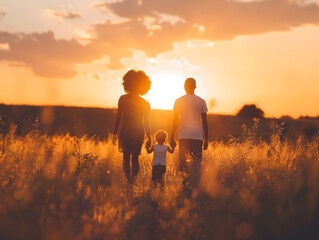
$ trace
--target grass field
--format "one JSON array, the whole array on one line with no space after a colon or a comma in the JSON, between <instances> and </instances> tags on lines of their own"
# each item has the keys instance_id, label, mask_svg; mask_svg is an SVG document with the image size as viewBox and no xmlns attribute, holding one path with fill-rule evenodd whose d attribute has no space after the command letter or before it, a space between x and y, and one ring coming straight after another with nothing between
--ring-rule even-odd
<instances>
[{"instance_id":1,"label":"grass field","mask_svg":"<svg viewBox=\"0 0 319 240\"><path fill-rule=\"evenodd\" d=\"M198 188L192 189L192 194L185 190L183 183L184 177L177 172L177 151L169 157L167 165L168 170L165 177L166 186L163 192L151 188L151 157L144 150L140 158L140 172L134 184L130 187L126 183L122 167L122 156L110 142L83 137L79 138L63 135L45 136L35 130L23 137L16 136L13 129L10 134L0 136L0 239L148 239L318 239L319 233L319 136L314 137L311 141L300 139L296 143L280 142L281 126L275 129L271 142L267 143L255 136L256 128L248 129L244 127L242 136L227 143L219 142L211 142L203 158L202 175Z\"/></svg>"}]
</instances>

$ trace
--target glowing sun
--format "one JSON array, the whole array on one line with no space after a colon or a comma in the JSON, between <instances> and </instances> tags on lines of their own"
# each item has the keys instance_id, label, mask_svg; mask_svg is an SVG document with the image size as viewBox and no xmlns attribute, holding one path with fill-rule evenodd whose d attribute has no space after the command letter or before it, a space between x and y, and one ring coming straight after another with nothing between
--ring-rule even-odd
<instances>
[{"instance_id":1,"label":"glowing sun","mask_svg":"<svg viewBox=\"0 0 319 240\"><path fill-rule=\"evenodd\" d=\"M173 109L174 103L177 98L185 94L184 87L184 82L185 80L182 74L180 74L177 72L158 72L150 75L152 83L151 88L149 92L145 97L146 100L150 102L152 109Z\"/></svg>"}]
</instances>

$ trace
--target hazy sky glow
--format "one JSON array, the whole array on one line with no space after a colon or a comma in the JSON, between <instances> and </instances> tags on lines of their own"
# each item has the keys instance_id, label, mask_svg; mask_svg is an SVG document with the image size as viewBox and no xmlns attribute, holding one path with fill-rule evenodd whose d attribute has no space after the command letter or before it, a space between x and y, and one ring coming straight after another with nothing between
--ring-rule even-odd
<instances>
[{"instance_id":1,"label":"hazy sky glow","mask_svg":"<svg viewBox=\"0 0 319 240\"><path fill-rule=\"evenodd\" d=\"M142 69L150 76L153 82L152 89L146 97L154 108L172 108L175 98L183 94L183 81L190 76L198 80L197 93L209 101L215 98L216 104L211 112L233 114L245 103L255 103L263 109L268 116L290 115L294 117L319 114L319 1L285 0L246 1L232 0L134 0L112 1L77 0L32 0L26 1L2 0L0 7L0 102L11 104L43 104L112 107L116 106L118 97L122 94L121 77L130 68Z\"/></svg>"}]
</instances>

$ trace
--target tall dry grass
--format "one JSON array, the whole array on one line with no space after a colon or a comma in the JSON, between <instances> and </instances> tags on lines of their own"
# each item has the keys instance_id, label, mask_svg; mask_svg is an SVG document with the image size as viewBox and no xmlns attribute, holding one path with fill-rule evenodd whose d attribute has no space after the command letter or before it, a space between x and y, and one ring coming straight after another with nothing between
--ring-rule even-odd
<instances>
[{"instance_id":1,"label":"tall dry grass","mask_svg":"<svg viewBox=\"0 0 319 240\"><path fill-rule=\"evenodd\" d=\"M164 192L151 187L151 157L144 150L140 158L140 172L133 186L127 186L122 168L122 156L110 142L86 137L78 138L69 135L61 136L51 136L41 135L36 129L24 137L15 136L13 128L9 135L0 135L0 239L174 239L314 239L319 233L319 197L318 193L319 175L319 134L311 142L300 138L296 143L282 142L280 136L283 126L277 126L269 144L258 137L258 128L256 124L252 129L243 128L242 138L233 138L227 143L215 141L210 143L203 157L202 174L198 188L193 188L191 192L182 185L185 177L176 172L177 152L168 157Z\"/></svg>"}]
</instances>

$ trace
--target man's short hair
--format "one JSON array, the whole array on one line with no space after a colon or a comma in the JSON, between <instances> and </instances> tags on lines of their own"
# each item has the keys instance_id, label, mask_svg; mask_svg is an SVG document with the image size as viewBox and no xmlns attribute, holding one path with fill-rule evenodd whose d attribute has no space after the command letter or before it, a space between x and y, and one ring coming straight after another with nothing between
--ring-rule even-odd
<instances>
[{"instance_id":1,"label":"man's short hair","mask_svg":"<svg viewBox=\"0 0 319 240\"><path fill-rule=\"evenodd\" d=\"M184 86L186 91L189 89L194 90L196 87L196 80L193 78L187 78L185 81Z\"/></svg>"}]
</instances>

